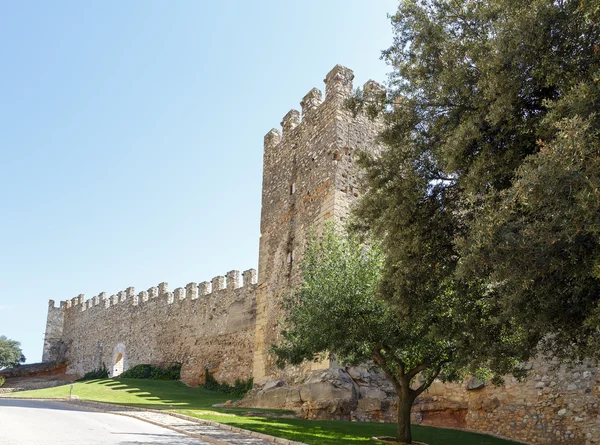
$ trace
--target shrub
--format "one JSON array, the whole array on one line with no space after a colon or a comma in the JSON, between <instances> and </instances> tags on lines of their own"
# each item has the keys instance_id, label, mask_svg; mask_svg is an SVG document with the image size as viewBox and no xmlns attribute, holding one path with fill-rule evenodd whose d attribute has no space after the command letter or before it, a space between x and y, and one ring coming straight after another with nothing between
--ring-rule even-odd
<instances>
[{"instance_id":1,"label":"shrub","mask_svg":"<svg viewBox=\"0 0 600 445\"><path fill-rule=\"evenodd\" d=\"M181 364L173 364L164 369L148 364L140 364L124 372L119 376L122 378L144 379L161 380L179 380L180 378Z\"/></svg>"},{"instance_id":2,"label":"shrub","mask_svg":"<svg viewBox=\"0 0 600 445\"><path fill-rule=\"evenodd\" d=\"M102 367L88 372L84 374L85 375L76 381L82 381L100 379L106 379L109 377L107 368L106 367Z\"/></svg>"},{"instance_id":3,"label":"shrub","mask_svg":"<svg viewBox=\"0 0 600 445\"><path fill-rule=\"evenodd\" d=\"M243 397L253 386L253 379L252 377L245 381L240 380L236 378L235 384L232 386L227 383L220 383L212 376L207 367L205 370L205 381L204 388L210 390L224 393L230 395L238 397Z\"/></svg>"},{"instance_id":4,"label":"shrub","mask_svg":"<svg viewBox=\"0 0 600 445\"><path fill-rule=\"evenodd\" d=\"M0 386L1 388L4 384L6 379L4 378L6 377L0 376Z\"/></svg>"}]
</instances>

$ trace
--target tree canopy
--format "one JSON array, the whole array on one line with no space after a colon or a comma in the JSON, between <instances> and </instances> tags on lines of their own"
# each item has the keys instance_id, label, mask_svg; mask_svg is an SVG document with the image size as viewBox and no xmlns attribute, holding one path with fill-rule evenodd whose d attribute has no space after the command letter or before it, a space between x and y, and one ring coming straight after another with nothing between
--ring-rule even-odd
<instances>
[{"instance_id":1,"label":"tree canopy","mask_svg":"<svg viewBox=\"0 0 600 445\"><path fill-rule=\"evenodd\" d=\"M599 354L600 320L600 143L600 4L584 0L402 0L392 22L396 38L383 55L393 69L385 101L379 102L358 92L347 104L356 113L384 116L386 126L380 137L384 147L378 155L361 154L365 189L354 213L353 229L370 240L367 251L353 236L343 241L326 232L322 241L311 240L302 267L303 285L287 299L289 313L283 343L274 349L281 363L314 359L327 350L347 364L371 359L383 369L399 394L398 438L410 443L410 431L406 417L415 396L436 377L457 378L461 371L496 377L511 373L519 378L526 372L519 366L542 350L568 359ZM424 377L419 387L412 379L420 372Z\"/></svg>"},{"instance_id":2,"label":"tree canopy","mask_svg":"<svg viewBox=\"0 0 600 445\"><path fill-rule=\"evenodd\" d=\"M366 170L366 189L356 214L356 228L369 231L381 240L386 257L380 293L402 315L419 316L444 295L452 295L463 311L484 311L521 345L523 358L541 350L570 359L598 353L600 298L600 182L599 178L600 134L600 7L597 2L581 0L484 1L464 0L403 0L392 20L395 33L393 45L382 54L392 67L387 105L367 103L359 96L349 104L355 112L379 110L388 124L381 137L386 146L379 157L362 156L362 164ZM487 350L491 361L502 350ZM473 334L486 336L474 323Z\"/></svg>"},{"instance_id":3,"label":"tree canopy","mask_svg":"<svg viewBox=\"0 0 600 445\"><path fill-rule=\"evenodd\" d=\"M465 370L486 378L491 366L500 371L510 370L519 373L517 349L511 347L512 334L499 331L497 326L486 314L484 308L477 311L477 316L462 316L451 293L439 294L432 303L410 313L401 315L378 296L385 257L375 240L364 245L356 235L342 235L329 225L321 237L310 236L301 265L303 278L300 288L285 298L286 312L282 343L271 348L278 358L278 365L282 367L287 363L298 364L306 360L318 360L325 354L332 354L339 363L356 364L372 361L383 371L398 395L398 439L406 443L411 443L410 410L415 399L438 377L445 379L458 379ZM484 338L475 338L467 329L473 324L481 325L478 330L483 333L483 324L490 333ZM477 354L488 347L503 352L495 357L495 362L489 362L487 354Z\"/></svg>"},{"instance_id":4,"label":"tree canopy","mask_svg":"<svg viewBox=\"0 0 600 445\"><path fill-rule=\"evenodd\" d=\"M25 358L20 347L20 342L6 338L3 334L0 338L0 369L7 367L15 366L21 363L25 362Z\"/></svg>"}]
</instances>

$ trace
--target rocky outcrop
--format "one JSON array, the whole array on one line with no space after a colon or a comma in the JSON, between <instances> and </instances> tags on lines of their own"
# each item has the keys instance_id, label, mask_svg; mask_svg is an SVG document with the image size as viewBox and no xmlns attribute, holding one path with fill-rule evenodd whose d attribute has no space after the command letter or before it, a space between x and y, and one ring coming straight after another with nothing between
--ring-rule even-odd
<instances>
[{"instance_id":1,"label":"rocky outcrop","mask_svg":"<svg viewBox=\"0 0 600 445\"><path fill-rule=\"evenodd\" d=\"M58 375L64 375L67 369L68 363L64 362L48 362L46 363L37 363L21 365L0 370L0 376L8 378L13 377L34 377Z\"/></svg>"},{"instance_id":2,"label":"rocky outcrop","mask_svg":"<svg viewBox=\"0 0 600 445\"><path fill-rule=\"evenodd\" d=\"M51 363L39 363L23 365L5 369L0 371L0 376L7 379L0 389L0 394L39 389L64 385L70 383L74 380L74 376L70 376L66 374L68 364L63 362L60 363L55 362Z\"/></svg>"},{"instance_id":3,"label":"rocky outcrop","mask_svg":"<svg viewBox=\"0 0 600 445\"><path fill-rule=\"evenodd\" d=\"M264 386L256 388L249 392L243 400L237 403L237 407L276 408L293 410L303 417L315 419L350 419L357 407L359 396L360 388L345 369L340 368L314 372L297 385L288 385L283 381L269 381Z\"/></svg>"},{"instance_id":4,"label":"rocky outcrop","mask_svg":"<svg viewBox=\"0 0 600 445\"><path fill-rule=\"evenodd\" d=\"M527 365L531 370L531 376L522 382L508 376L503 386L493 386L473 378L460 383L444 383L436 380L415 402L411 415L412 423L485 432L533 444L546 444L593 445L600 444L600 369L594 362L572 366L562 365L557 362L540 360ZM392 422L396 420L397 399L394 390L381 373L367 366L348 368L340 368L314 372L297 384L289 385L282 381L271 381L249 393L239 406L289 409L306 418L337 419L360 421Z\"/></svg>"}]
</instances>

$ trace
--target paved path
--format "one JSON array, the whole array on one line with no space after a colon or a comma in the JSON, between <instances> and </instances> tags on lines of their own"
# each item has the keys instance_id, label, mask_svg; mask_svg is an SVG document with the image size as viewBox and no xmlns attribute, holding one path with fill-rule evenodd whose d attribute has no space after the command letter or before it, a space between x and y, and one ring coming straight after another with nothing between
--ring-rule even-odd
<instances>
[{"instance_id":1,"label":"paved path","mask_svg":"<svg viewBox=\"0 0 600 445\"><path fill-rule=\"evenodd\" d=\"M225 426L218 426L211 422L197 421L153 411L137 410L103 404L71 403L31 400L8 399L4 398L0 400L0 445L132 445L136 444L199 445L211 444L224 445L273 445L274 442L289 445L298 443L278 438L255 437L261 435Z\"/></svg>"},{"instance_id":2,"label":"paved path","mask_svg":"<svg viewBox=\"0 0 600 445\"><path fill-rule=\"evenodd\" d=\"M154 425L129 417L120 416L99 412L91 412L81 408L62 403L52 402L0 399L0 445L136 445L140 444L167 445L205 445L210 443L199 440L165 428Z\"/></svg>"}]
</instances>

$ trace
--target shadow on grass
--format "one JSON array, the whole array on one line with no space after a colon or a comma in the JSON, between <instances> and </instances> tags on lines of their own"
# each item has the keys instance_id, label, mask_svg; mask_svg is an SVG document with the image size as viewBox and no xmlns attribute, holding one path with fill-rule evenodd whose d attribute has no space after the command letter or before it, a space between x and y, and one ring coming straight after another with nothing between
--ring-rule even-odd
<instances>
[{"instance_id":1,"label":"shadow on grass","mask_svg":"<svg viewBox=\"0 0 600 445\"><path fill-rule=\"evenodd\" d=\"M296 441L303 442L310 445L356 445L377 444L370 437L377 436L394 436L396 431L396 425L392 424L348 422L344 421L324 421L300 419L266 418L257 417L247 418L238 418L231 416L223 416L199 415L199 417L223 423L240 428L247 429ZM430 445L516 445L513 442L485 435L461 431L413 425L413 438L417 441L422 441Z\"/></svg>"},{"instance_id":2,"label":"shadow on grass","mask_svg":"<svg viewBox=\"0 0 600 445\"><path fill-rule=\"evenodd\" d=\"M87 386L79 393L75 392L82 400L91 400L141 408L160 409L175 409L206 410L217 413L232 413L243 415L250 412L255 413L265 413L290 414L290 411L237 408L216 408L211 405L222 404L229 400L235 401L239 399L225 394L207 390L203 388L192 388L178 381L169 381L138 379L103 379L81 382Z\"/></svg>"}]
</instances>

